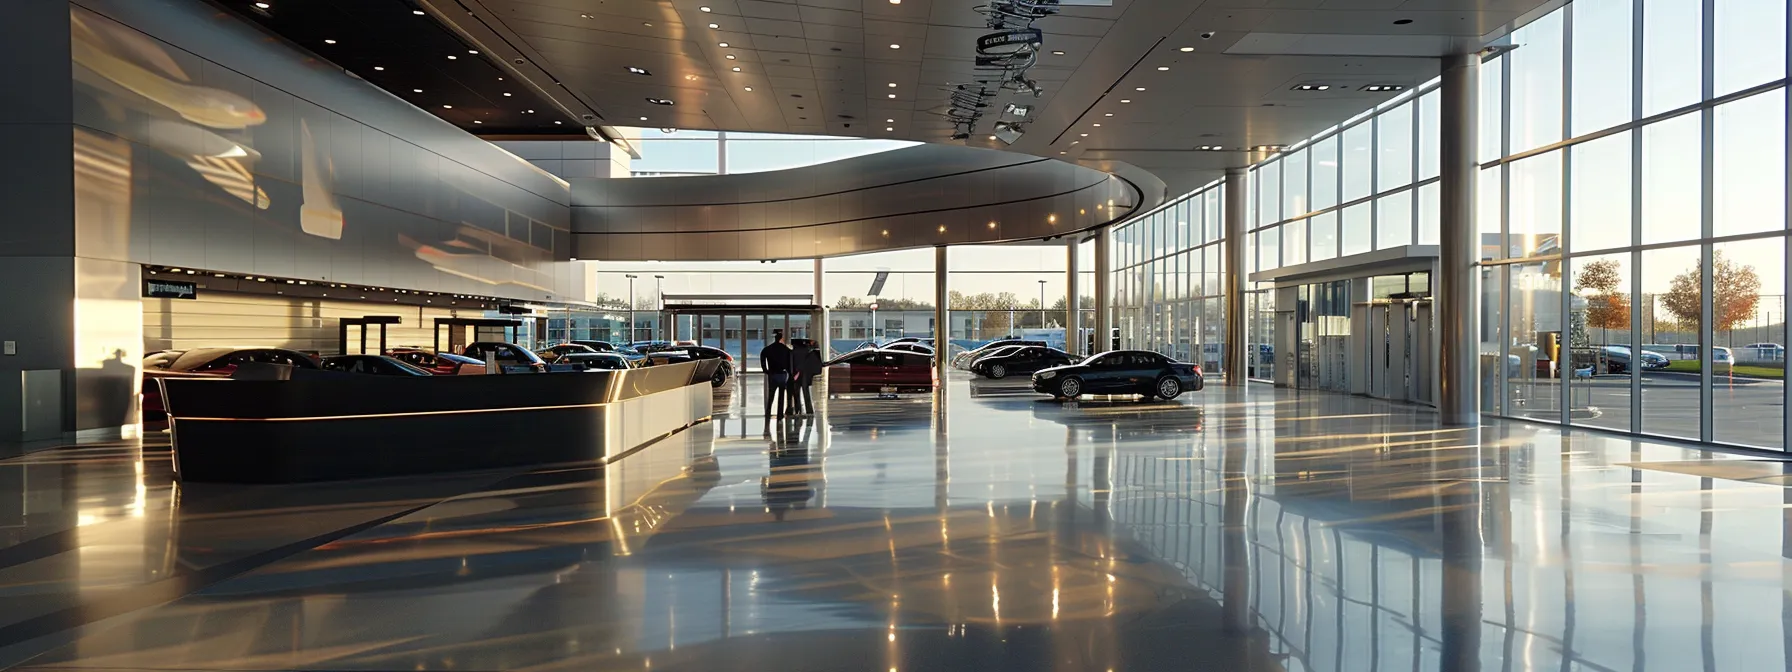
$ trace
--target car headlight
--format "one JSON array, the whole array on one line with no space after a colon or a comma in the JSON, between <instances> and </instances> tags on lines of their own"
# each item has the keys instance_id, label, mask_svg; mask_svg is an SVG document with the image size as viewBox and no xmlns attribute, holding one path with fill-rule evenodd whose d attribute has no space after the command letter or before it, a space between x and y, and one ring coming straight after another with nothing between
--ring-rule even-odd
<instances>
[{"instance_id":1,"label":"car headlight","mask_svg":"<svg viewBox=\"0 0 1792 672\"><path fill-rule=\"evenodd\" d=\"M1046 379L1050 379L1056 376L1056 372L1050 371L1041 371L1036 375L1042 380Z\"/></svg>"}]
</instances>

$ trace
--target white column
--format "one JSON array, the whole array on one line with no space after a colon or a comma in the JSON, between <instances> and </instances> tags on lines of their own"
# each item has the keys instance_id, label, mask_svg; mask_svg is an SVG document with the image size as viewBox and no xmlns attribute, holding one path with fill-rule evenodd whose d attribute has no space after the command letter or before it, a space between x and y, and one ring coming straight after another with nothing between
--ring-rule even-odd
<instances>
[{"instance_id":1,"label":"white column","mask_svg":"<svg viewBox=\"0 0 1792 672\"><path fill-rule=\"evenodd\" d=\"M1247 380L1246 305L1246 228L1245 207L1247 196L1246 182L1247 172L1244 168L1228 168L1225 175L1223 220L1225 229L1224 254L1224 290L1226 329L1226 350L1224 354L1225 380L1228 385L1244 386Z\"/></svg>"},{"instance_id":2,"label":"white column","mask_svg":"<svg viewBox=\"0 0 1792 672\"><path fill-rule=\"evenodd\" d=\"M1440 90L1440 192L1441 210L1439 273L1435 279L1439 289L1435 300L1440 347L1438 407L1443 424L1476 425L1479 421L1479 304L1478 230L1476 226L1478 81L1479 55L1472 54L1446 59Z\"/></svg>"},{"instance_id":3,"label":"white column","mask_svg":"<svg viewBox=\"0 0 1792 672\"><path fill-rule=\"evenodd\" d=\"M949 351L950 331L948 321L947 247L938 245L935 249L935 327L934 332L936 356L934 358L935 369L940 392L944 392L947 383L950 358Z\"/></svg>"}]
</instances>

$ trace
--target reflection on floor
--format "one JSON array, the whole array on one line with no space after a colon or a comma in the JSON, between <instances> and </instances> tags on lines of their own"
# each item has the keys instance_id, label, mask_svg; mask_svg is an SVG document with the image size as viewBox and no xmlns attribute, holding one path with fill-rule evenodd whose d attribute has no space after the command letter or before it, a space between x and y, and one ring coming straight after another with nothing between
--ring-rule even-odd
<instances>
[{"instance_id":1,"label":"reflection on floor","mask_svg":"<svg viewBox=\"0 0 1792 672\"><path fill-rule=\"evenodd\" d=\"M1351 396L1215 387L1166 403L1117 398L1058 403L1025 393L1025 382L953 382L943 405L929 398L820 400L816 417L765 419L754 377L723 396L718 418L600 470L590 466L296 488L175 488L163 445L102 444L0 461L0 663L47 669L632 670L1159 670L1786 670L1792 606L1786 587L1792 504L1785 464L1501 420L1478 430L1437 428L1431 412Z\"/></svg>"}]
</instances>

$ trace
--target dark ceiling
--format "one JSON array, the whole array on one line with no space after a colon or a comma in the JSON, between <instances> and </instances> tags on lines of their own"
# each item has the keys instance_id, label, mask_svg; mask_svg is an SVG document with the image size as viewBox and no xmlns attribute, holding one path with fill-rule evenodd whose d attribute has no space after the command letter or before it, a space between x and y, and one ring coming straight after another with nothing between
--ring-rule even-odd
<instances>
[{"instance_id":1,"label":"dark ceiling","mask_svg":"<svg viewBox=\"0 0 1792 672\"><path fill-rule=\"evenodd\" d=\"M408 0L208 0L219 6L395 95L471 133L488 136L573 134L584 135L580 123L563 115L454 34Z\"/></svg>"}]
</instances>

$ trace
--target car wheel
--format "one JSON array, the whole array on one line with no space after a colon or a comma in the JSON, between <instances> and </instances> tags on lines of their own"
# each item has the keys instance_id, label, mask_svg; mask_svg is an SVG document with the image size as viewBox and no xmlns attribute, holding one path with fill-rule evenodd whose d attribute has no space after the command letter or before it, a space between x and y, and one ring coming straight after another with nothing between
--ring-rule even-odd
<instances>
[{"instance_id":1,"label":"car wheel","mask_svg":"<svg viewBox=\"0 0 1792 672\"><path fill-rule=\"evenodd\" d=\"M996 379L1006 378L1007 372L1005 365L997 364L989 367L989 377Z\"/></svg>"},{"instance_id":2,"label":"car wheel","mask_svg":"<svg viewBox=\"0 0 1792 672\"><path fill-rule=\"evenodd\" d=\"M727 376L723 371L719 370L712 375L711 382L713 388L717 388L721 387L727 382Z\"/></svg>"},{"instance_id":3,"label":"car wheel","mask_svg":"<svg viewBox=\"0 0 1792 672\"><path fill-rule=\"evenodd\" d=\"M1158 380L1154 392L1155 396L1168 400L1174 399L1181 394L1182 388L1179 380L1173 377L1167 376Z\"/></svg>"},{"instance_id":4,"label":"car wheel","mask_svg":"<svg viewBox=\"0 0 1792 672\"><path fill-rule=\"evenodd\" d=\"M1077 398L1082 393L1083 389L1082 381L1076 377L1066 377L1060 381L1058 388L1059 396L1072 399Z\"/></svg>"}]
</instances>

